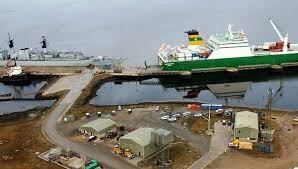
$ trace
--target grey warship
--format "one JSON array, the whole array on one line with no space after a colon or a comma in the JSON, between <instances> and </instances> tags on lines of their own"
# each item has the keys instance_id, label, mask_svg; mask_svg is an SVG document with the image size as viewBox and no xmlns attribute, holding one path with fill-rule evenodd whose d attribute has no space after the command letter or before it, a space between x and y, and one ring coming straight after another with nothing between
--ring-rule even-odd
<instances>
[{"instance_id":1,"label":"grey warship","mask_svg":"<svg viewBox=\"0 0 298 169\"><path fill-rule=\"evenodd\" d=\"M109 69L120 65L125 59L120 58L114 59L103 56L85 56L82 52L76 51L64 51L66 52L51 50L48 49L48 42L45 36L42 36L41 49L23 48L17 51L14 50L14 39L11 39L9 34L8 47L9 45L9 50L4 49L0 49L0 67L9 66L11 62L16 61L19 66L26 66L59 67L79 67L92 66L99 67L105 69Z\"/></svg>"}]
</instances>

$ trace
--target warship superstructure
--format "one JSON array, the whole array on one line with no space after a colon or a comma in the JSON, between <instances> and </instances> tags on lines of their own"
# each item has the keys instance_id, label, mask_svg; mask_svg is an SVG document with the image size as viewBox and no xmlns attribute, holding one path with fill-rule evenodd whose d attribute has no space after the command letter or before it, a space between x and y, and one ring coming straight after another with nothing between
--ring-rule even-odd
<instances>
[{"instance_id":1,"label":"warship superstructure","mask_svg":"<svg viewBox=\"0 0 298 169\"><path fill-rule=\"evenodd\" d=\"M41 49L23 48L17 51L14 50L14 40L10 38L10 34L9 36L8 45L10 50L0 49L0 67L13 65L16 61L18 66L50 66L48 67L55 66L60 66L64 67L65 66L74 67L79 66L77 67L92 66L99 67L108 69L121 64L125 60L120 58L114 59L102 56L85 56L82 52L74 51L65 51L48 50L48 43L46 37L42 35Z\"/></svg>"}]
</instances>

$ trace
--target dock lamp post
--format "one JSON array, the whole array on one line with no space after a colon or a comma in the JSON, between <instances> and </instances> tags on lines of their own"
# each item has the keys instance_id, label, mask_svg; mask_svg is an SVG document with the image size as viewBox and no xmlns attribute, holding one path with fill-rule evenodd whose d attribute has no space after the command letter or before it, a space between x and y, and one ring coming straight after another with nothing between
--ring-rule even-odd
<instances>
[{"instance_id":1,"label":"dock lamp post","mask_svg":"<svg viewBox=\"0 0 298 169\"><path fill-rule=\"evenodd\" d=\"M210 113L212 104L209 105L208 119L208 131L210 131L210 115L211 117Z\"/></svg>"}]
</instances>

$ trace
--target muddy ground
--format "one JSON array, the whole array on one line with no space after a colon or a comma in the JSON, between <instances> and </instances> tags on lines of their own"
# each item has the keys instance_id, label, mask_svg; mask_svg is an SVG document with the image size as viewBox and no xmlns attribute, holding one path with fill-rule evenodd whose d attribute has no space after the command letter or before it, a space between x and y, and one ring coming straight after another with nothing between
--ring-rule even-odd
<instances>
[{"instance_id":1,"label":"muddy ground","mask_svg":"<svg viewBox=\"0 0 298 169\"><path fill-rule=\"evenodd\" d=\"M55 169L59 167L51 163L45 161L38 158L36 154L43 152L47 150L52 146L44 137L41 130L43 116L41 115L32 119L24 119L16 121L4 123L0 123L0 163L1 169L17 169L34 168Z\"/></svg>"},{"instance_id":2,"label":"muddy ground","mask_svg":"<svg viewBox=\"0 0 298 169\"><path fill-rule=\"evenodd\" d=\"M61 98L63 98L67 91L62 91L44 98L52 98L57 99L51 108L43 110L32 110L21 113L24 115L11 119L7 119L5 123L3 120L0 124L0 163L1 169L25 169L29 168L44 169L55 169L62 168L52 163L47 162L38 158L37 155L38 154L48 150L54 146L46 140L41 130L43 121L45 117L59 102Z\"/></svg>"}]
</instances>

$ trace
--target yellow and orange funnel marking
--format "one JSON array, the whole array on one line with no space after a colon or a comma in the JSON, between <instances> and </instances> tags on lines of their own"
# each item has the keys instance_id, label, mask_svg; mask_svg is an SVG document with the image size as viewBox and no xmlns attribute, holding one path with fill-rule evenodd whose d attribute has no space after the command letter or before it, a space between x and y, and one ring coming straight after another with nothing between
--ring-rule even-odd
<instances>
[{"instance_id":1,"label":"yellow and orange funnel marking","mask_svg":"<svg viewBox=\"0 0 298 169\"><path fill-rule=\"evenodd\" d=\"M205 44L203 39L201 39L203 38L199 36L199 32L197 30L193 29L194 30L189 30L184 33L187 33L188 35L189 41L189 45L198 46L203 46Z\"/></svg>"}]
</instances>

